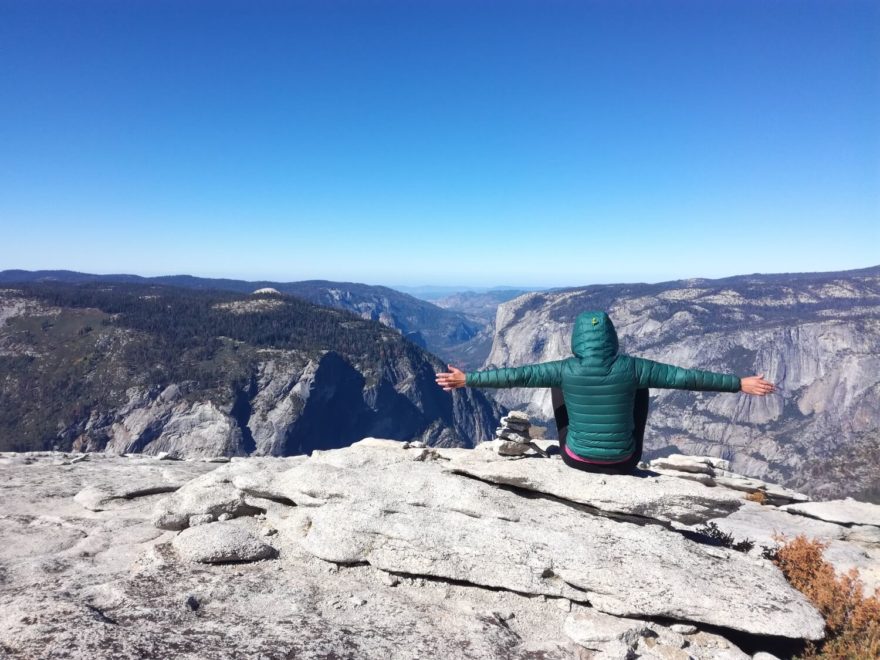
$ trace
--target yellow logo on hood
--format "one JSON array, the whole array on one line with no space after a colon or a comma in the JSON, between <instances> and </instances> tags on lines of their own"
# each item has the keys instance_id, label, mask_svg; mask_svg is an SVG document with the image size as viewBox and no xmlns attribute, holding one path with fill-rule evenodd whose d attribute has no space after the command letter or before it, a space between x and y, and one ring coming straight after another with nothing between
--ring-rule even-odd
<instances>
[{"instance_id":1,"label":"yellow logo on hood","mask_svg":"<svg viewBox=\"0 0 880 660\"><path fill-rule=\"evenodd\" d=\"M594 317L592 319L592 323L594 326L599 324L599 322L598 318Z\"/></svg>"}]
</instances>

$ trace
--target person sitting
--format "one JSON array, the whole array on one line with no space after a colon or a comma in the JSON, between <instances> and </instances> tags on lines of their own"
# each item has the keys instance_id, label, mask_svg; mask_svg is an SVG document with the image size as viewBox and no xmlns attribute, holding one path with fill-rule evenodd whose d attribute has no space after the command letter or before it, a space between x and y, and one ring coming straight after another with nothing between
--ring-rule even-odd
<instances>
[{"instance_id":1,"label":"person sitting","mask_svg":"<svg viewBox=\"0 0 880 660\"><path fill-rule=\"evenodd\" d=\"M462 387L505 388L521 387L540 388L560 388L568 416L568 433L560 433L560 450L563 461L572 468L593 472L612 473L630 473L641 459L644 431L647 414L648 388L656 388L727 392L741 392L762 397L775 391L775 386L760 375L746 377L684 368L619 353L617 333L611 320L605 312L583 312L576 319L571 339L572 357L557 361L465 373L449 364L449 372L436 373L436 381L446 392Z\"/></svg>"}]
</instances>

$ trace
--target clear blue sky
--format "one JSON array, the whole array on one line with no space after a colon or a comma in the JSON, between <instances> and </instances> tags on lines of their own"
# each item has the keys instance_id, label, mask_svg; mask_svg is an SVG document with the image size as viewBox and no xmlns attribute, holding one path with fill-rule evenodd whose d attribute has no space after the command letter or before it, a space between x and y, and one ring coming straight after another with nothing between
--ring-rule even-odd
<instances>
[{"instance_id":1,"label":"clear blue sky","mask_svg":"<svg viewBox=\"0 0 880 660\"><path fill-rule=\"evenodd\" d=\"M605 2L427 1L198 2L0 0L0 268L66 268L94 272L172 273L286 280L320 278L392 284L567 285L765 272L835 270L880 264L880 2L780 0Z\"/></svg>"}]
</instances>

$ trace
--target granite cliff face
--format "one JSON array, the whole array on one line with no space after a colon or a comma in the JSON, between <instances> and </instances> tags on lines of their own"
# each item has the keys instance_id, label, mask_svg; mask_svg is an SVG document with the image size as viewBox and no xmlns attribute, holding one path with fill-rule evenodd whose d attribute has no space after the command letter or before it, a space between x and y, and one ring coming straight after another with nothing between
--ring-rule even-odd
<instances>
[{"instance_id":1,"label":"granite cliff face","mask_svg":"<svg viewBox=\"0 0 880 660\"><path fill-rule=\"evenodd\" d=\"M125 284L120 292L89 292L105 310L90 306L49 304L48 294L9 289L0 293L0 363L5 377L0 386L0 448L20 450L53 449L87 451L170 453L183 457L226 455L288 455L345 446L367 433L443 446L470 446L489 437L499 408L479 392L444 393L434 382L434 373L444 366L438 360L383 326L338 311L322 309L292 298L241 298L231 294L216 301L212 294L188 293L183 297L169 289L129 292ZM51 295L73 296L66 290Z\"/></svg>"},{"instance_id":2,"label":"granite cliff face","mask_svg":"<svg viewBox=\"0 0 880 660\"><path fill-rule=\"evenodd\" d=\"M485 367L518 365L568 357L570 330L579 311L606 309L617 327L623 352L681 366L748 375L761 373L780 387L779 395L757 398L728 394L654 390L645 450L648 457L673 453L706 454L729 459L735 471L779 482L822 496L859 495L876 501L880 496L874 475L880 449L880 268L840 273L734 277L723 280L691 280L650 285L607 285L527 294L498 307L495 340ZM538 418L551 419L549 390L498 390L496 399L508 407L525 407Z\"/></svg>"},{"instance_id":3,"label":"granite cliff face","mask_svg":"<svg viewBox=\"0 0 880 660\"><path fill-rule=\"evenodd\" d=\"M85 422L60 430L59 438L72 437L72 451L142 452L152 454L167 452L180 457L265 455L282 456L308 453L313 450L345 446L361 437L365 429L404 439L419 440L437 446L470 446L472 439L485 440L498 409L480 395L437 396L433 376L435 367L400 363L395 367L405 372L402 379L387 378L367 387L364 374L338 354L332 352L303 364L297 357L283 354L257 364L254 383L232 393L233 405L214 402L210 394L196 390L189 383L173 384L164 388L136 387L124 390L128 400L119 407L93 411Z\"/></svg>"}]
</instances>

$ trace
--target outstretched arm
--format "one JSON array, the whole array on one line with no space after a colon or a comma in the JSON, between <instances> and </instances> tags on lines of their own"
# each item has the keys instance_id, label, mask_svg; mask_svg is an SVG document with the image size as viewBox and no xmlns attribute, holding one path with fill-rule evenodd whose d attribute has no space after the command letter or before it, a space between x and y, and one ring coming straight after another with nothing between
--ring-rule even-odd
<instances>
[{"instance_id":1,"label":"outstretched arm","mask_svg":"<svg viewBox=\"0 0 880 660\"><path fill-rule=\"evenodd\" d=\"M450 371L436 374L436 381L446 392L464 386L495 388L530 387L557 387L561 385L562 364L565 361L561 360L518 367L495 369L465 373L451 365L447 365Z\"/></svg>"},{"instance_id":2,"label":"outstretched arm","mask_svg":"<svg viewBox=\"0 0 880 660\"><path fill-rule=\"evenodd\" d=\"M634 358L638 388L642 387L707 391L745 392L749 394L762 396L776 391L774 385L764 379L763 375L740 378L733 374L725 374L693 369L688 369L641 358Z\"/></svg>"}]
</instances>

